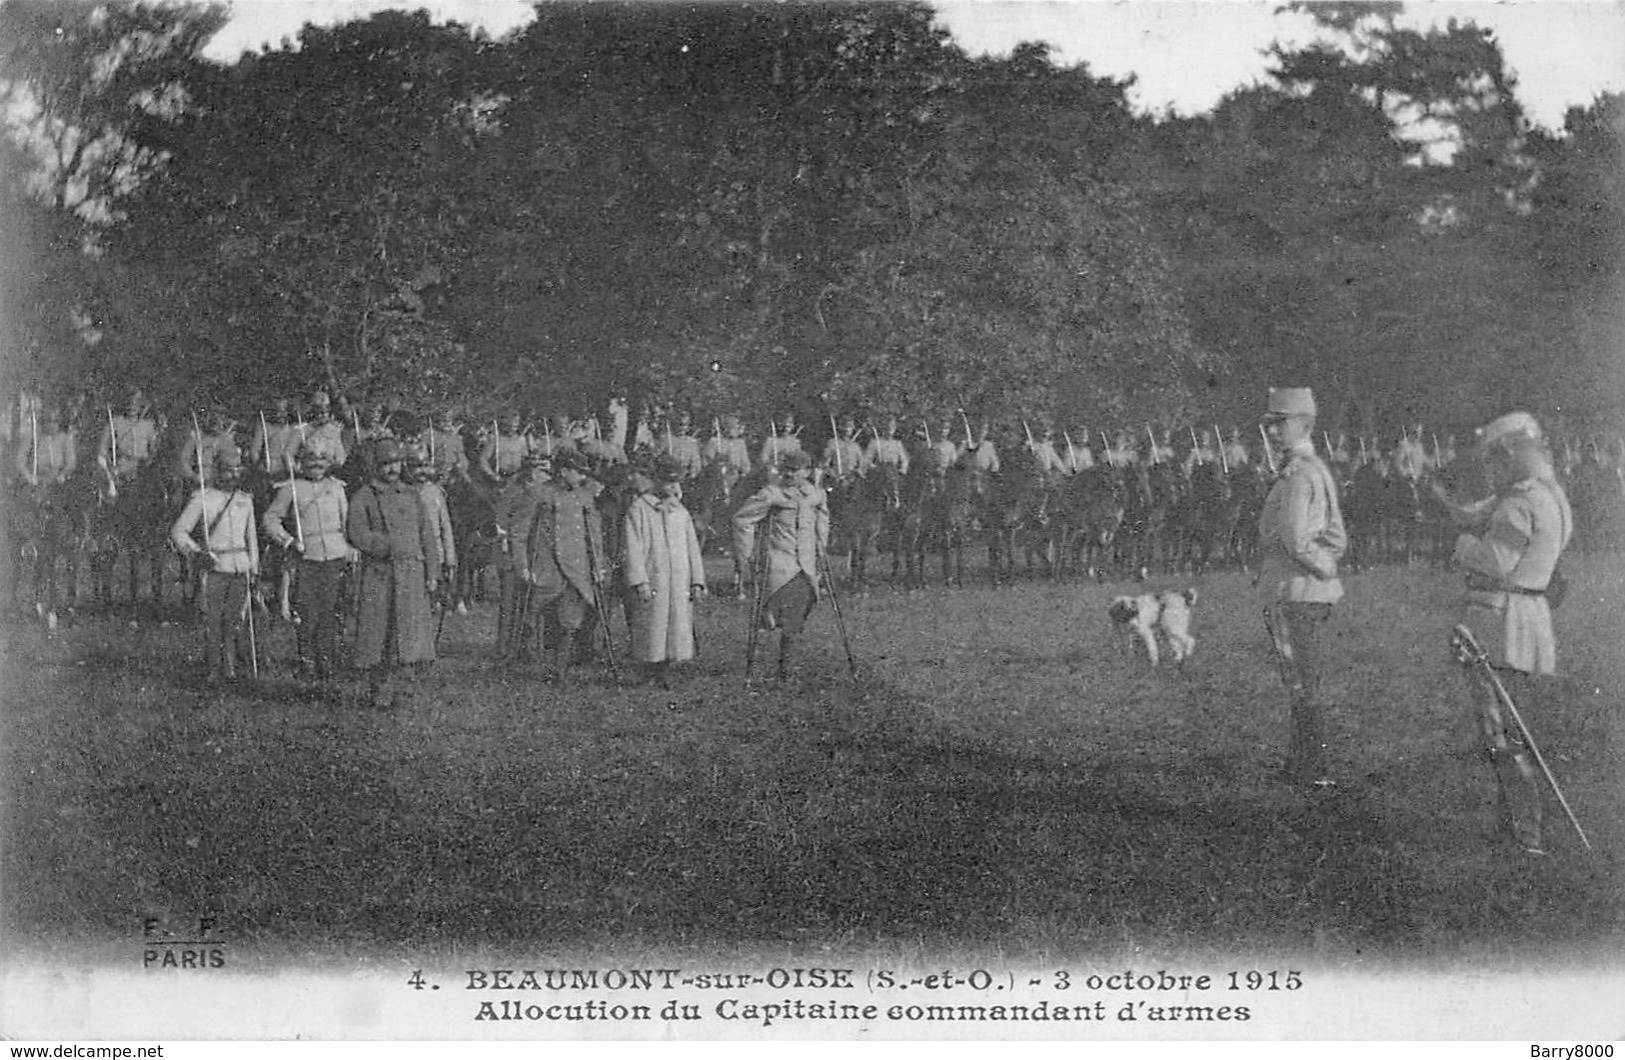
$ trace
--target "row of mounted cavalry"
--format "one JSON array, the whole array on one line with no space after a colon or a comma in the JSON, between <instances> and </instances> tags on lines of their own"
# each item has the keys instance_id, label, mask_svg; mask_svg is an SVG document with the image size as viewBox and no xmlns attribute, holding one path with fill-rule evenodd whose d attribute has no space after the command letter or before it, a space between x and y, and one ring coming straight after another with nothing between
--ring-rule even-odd
<instances>
[{"instance_id":1,"label":"row of mounted cavalry","mask_svg":"<svg viewBox=\"0 0 1625 1060\"><path fill-rule=\"evenodd\" d=\"M1043 471L1025 448L1008 449L999 472L986 472L964 461L945 467L927 450L905 475L889 464L875 464L864 475L825 475L832 520L829 555L851 591L861 593L881 583L917 590L933 583L959 587L978 573L995 586L1021 578L1109 580L1246 568L1252 559L1257 518L1273 474L1262 464L1193 463L1187 470L1170 461L1115 466L1103 463L1071 475ZM143 572L153 600L162 605L168 566L178 563L168 545L168 530L189 489L154 464L112 491L93 463L50 492L21 485L7 503L11 594L73 609L86 575L96 602L110 607L127 577L129 600L137 601ZM1472 493L1454 465L1416 479L1390 471L1378 460L1352 466L1337 464L1353 569L1389 562L1445 561L1455 530L1431 488L1440 479L1458 496ZM483 576L499 558L493 518L498 492L471 481L445 482L462 560L457 594L469 602L484 596ZM731 512L761 483L761 470L742 476L727 464L711 463L685 491L707 552L727 553ZM1599 483L1572 483L1583 547L1612 547L1619 536L1608 532L1625 511L1625 488L1614 468ZM610 527L624 501L623 469L603 468L600 506ZM245 481L262 512L279 479L252 472ZM355 487L364 477L354 467L347 476Z\"/></svg>"}]
</instances>

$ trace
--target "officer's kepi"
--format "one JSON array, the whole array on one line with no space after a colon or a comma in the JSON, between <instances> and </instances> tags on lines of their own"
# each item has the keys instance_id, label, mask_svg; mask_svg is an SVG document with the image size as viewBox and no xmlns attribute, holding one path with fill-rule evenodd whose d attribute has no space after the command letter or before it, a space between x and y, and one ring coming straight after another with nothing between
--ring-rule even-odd
<instances>
[{"instance_id":1,"label":"officer's kepi","mask_svg":"<svg viewBox=\"0 0 1625 1060\"><path fill-rule=\"evenodd\" d=\"M1311 388L1270 388L1268 395L1267 410L1264 418L1266 422L1280 420L1295 416L1314 418L1316 414L1316 406Z\"/></svg>"}]
</instances>

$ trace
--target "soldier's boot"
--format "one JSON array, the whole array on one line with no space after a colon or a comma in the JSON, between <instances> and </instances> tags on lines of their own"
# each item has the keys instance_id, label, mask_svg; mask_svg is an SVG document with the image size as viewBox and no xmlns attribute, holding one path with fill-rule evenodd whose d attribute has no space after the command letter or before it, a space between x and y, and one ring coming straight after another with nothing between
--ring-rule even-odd
<instances>
[{"instance_id":1,"label":"soldier's boot","mask_svg":"<svg viewBox=\"0 0 1625 1060\"><path fill-rule=\"evenodd\" d=\"M794 642L793 635L784 631L780 636L779 653L777 668L777 680L782 683L788 681L790 660L793 654Z\"/></svg>"}]
</instances>

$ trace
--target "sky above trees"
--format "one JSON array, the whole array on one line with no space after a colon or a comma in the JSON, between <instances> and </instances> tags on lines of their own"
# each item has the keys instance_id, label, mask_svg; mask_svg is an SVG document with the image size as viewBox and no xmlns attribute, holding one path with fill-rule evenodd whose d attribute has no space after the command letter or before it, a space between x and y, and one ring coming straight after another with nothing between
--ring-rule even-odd
<instances>
[{"instance_id":1,"label":"sky above trees","mask_svg":"<svg viewBox=\"0 0 1625 1060\"><path fill-rule=\"evenodd\" d=\"M1094 74L1118 78L1136 76L1129 102L1142 110L1190 115L1210 109L1225 93L1263 79L1267 65L1265 50L1273 40L1295 46L1309 37L1309 19L1281 9L1282 3L1215 0L1109 2L1098 0L944 0L933 5L958 44L974 54L1005 54L1023 40L1051 43L1058 63L1086 62ZM1521 99L1531 122L1549 129L1560 129L1568 107L1587 105L1600 92L1625 90L1625 6L1593 0L1522 0L1506 3L1407 3L1399 24L1414 27L1467 19L1494 31L1510 68L1519 79ZM389 8L427 7L437 19L455 19L499 35L531 20L531 4L522 0L428 0L421 4L392 3L387 0L234 0L231 19L204 54L220 60L234 60L241 52L294 37L303 22L331 23Z\"/></svg>"}]
</instances>

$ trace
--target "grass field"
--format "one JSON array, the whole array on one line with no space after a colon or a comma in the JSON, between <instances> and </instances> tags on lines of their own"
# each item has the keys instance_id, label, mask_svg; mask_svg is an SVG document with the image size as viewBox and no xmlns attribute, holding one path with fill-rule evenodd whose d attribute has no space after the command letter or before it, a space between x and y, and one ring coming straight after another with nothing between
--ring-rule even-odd
<instances>
[{"instance_id":1,"label":"grass field","mask_svg":"<svg viewBox=\"0 0 1625 1060\"><path fill-rule=\"evenodd\" d=\"M2 928L13 951L75 955L127 944L140 917L214 915L234 941L234 963L340 966L404 954L497 954L527 951L862 954L920 959L966 951L1012 959L1120 954L1285 954L1337 965L1453 965L1502 959L1560 967L1618 956L1625 939L1622 659L1618 616L1625 599L1625 563L1581 560L1558 626L1567 676L1553 701L1528 704L1539 739L1598 851L1587 857L1553 801L1548 809L1551 858L1529 860L1497 835L1492 775L1477 753L1460 675L1447 653L1456 579L1420 566L1355 575L1332 627L1335 792L1303 792L1278 780L1286 706L1244 576L1202 578L1193 662L1153 673L1108 633L1104 607L1115 586L1020 585L844 599L862 680L852 682L827 607L816 615L797 681L744 690L744 605L716 600L701 605L702 659L672 692L595 683L563 691L492 669L490 612L447 621L442 659L392 711L311 696L282 671L224 696L199 686L191 630L92 619L52 637L20 623L4 628ZM277 630L268 647L286 661L292 638Z\"/></svg>"}]
</instances>

